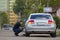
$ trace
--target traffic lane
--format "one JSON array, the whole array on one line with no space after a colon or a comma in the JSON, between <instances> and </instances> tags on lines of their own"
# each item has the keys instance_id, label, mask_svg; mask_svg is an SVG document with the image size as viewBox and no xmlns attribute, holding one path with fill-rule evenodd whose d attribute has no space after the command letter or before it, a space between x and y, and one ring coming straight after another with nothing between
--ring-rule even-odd
<instances>
[{"instance_id":1,"label":"traffic lane","mask_svg":"<svg viewBox=\"0 0 60 40\"><path fill-rule=\"evenodd\" d=\"M0 33L0 37L17 37L15 36L13 31L1 31ZM51 37L50 34L30 34L30 37ZM21 32L20 34L19 32L19 37L26 37L25 34L25 32Z\"/></svg>"},{"instance_id":2,"label":"traffic lane","mask_svg":"<svg viewBox=\"0 0 60 40\"><path fill-rule=\"evenodd\" d=\"M50 37L50 35L48 34L31 34L30 37L27 37L22 34L25 34L25 32L23 32L19 33L19 36L15 36L13 31L1 31L0 34L0 40L60 40L60 36L54 37Z\"/></svg>"},{"instance_id":3,"label":"traffic lane","mask_svg":"<svg viewBox=\"0 0 60 40\"><path fill-rule=\"evenodd\" d=\"M20 36L18 37L14 36L11 36L7 37L0 37L0 40L60 40L60 37L59 36L54 38L50 37L44 37L38 36L40 37L35 36L31 37Z\"/></svg>"}]
</instances>

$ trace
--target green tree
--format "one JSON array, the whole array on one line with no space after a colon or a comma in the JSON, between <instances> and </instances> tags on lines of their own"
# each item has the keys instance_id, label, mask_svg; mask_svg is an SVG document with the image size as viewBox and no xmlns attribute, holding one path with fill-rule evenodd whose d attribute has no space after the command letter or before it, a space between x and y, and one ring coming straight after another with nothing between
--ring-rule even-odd
<instances>
[{"instance_id":1,"label":"green tree","mask_svg":"<svg viewBox=\"0 0 60 40\"><path fill-rule=\"evenodd\" d=\"M39 5L38 6L38 12L41 13L43 12L43 6Z\"/></svg>"},{"instance_id":2,"label":"green tree","mask_svg":"<svg viewBox=\"0 0 60 40\"><path fill-rule=\"evenodd\" d=\"M51 7L55 6L60 4L60 0L41 0L42 6L45 5L45 6L49 5ZM47 3L48 3L48 4L47 5Z\"/></svg>"},{"instance_id":3,"label":"green tree","mask_svg":"<svg viewBox=\"0 0 60 40\"><path fill-rule=\"evenodd\" d=\"M8 17L6 13L5 12L1 12L0 15L0 21L1 25L9 23Z\"/></svg>"},{"instance_id":4,"label":"green tree","mask_svg":"<svg viewBox=\"0 0 60 40\"><path fill-rule=\"evenodd\" d=\"M49 4L51 7L56 6L60 4L60 0L50 0Z\"/></svg>"},{"instance_id":5,"label":"green tree","mask_svg":"<svg viewBox=\"0 0 60 40\"><path fill-rule=\"evenodd\" d=\"M23 15L27 16L29 15L30 12L31 14L31 6L34 2L36 0L31 1L33 0L16 0L14 5L13 10L15 13L19 15L19 11L21 14L21 16L25 16Z\"/></svg>"},{"instance_id":6,"label":"green tree","mask_svg":"<svg viewBox=\"0 0 60 40\"><path fill-rule=\"evenodd\" d=\"M60 0L16 0L13 8L14 12L19 15L19 12L22 14L20 15L26 18L28 15L29 17L29 14L34 12L36 13L39 12L37 13L43 12L43 6L45 6L46 8L47 5L51 7L55 6L59 4L60 4Z\"/></svg>"},{"instance_id":7,"label":"green tree","mask_svg":"<svg viewBox=\"0 0 60 40\"><path fill-rule=\"evenodd\" d=\"M13 8L13 11L18 14L20 12L22 12L25 6L25 0L16 0Z\"/></svg>"}]
</instances>

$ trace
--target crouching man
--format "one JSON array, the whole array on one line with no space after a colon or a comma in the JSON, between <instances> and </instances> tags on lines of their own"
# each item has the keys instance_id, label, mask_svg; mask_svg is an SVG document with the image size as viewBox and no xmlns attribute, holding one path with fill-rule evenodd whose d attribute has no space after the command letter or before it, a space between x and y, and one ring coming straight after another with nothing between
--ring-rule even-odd
<instances>
[{"instance_id":1,"label":"crouching man","mask_svg":"<svg viewBox=\"0 0 60 40\"><path fill-rule=\"evenodd\" d=\"M20 36L18 34L23 31L23 28L21 27L22 21L18 21L14 26L13 29L15 36Z\"/></svg>"}]
</instances>

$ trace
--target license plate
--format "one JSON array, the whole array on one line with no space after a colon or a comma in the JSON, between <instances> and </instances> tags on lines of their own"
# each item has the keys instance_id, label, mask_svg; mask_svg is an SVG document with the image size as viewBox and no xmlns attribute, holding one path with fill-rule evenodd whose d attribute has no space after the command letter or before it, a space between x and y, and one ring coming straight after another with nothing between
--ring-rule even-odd
<instances>
[{"instance_id":1,"label":"license plate","mask_svg":"<svg viewBox=\"0 0 60 40\"><path fill-rule=\"evenodd\" d=\"M44 23L36 23L39 24L46 24Z\"/></svg>"},{"instance_id":2,"label":"license plate","mask_svg":"<svg viewBox=\"0 0 60 40\"><path fill-rule=\"evenodd\" d=\"M32 25L35 26L51 26L49 25Z\"/></svg>"},{"instance_id":3,"label":"license plate","mask_svg":"<svg viewBox=\"0 0 60 40\"><path fill-rule=\"evenodd\" d=\"M36 25L39 26L50 26L48 25Z\"/></svg>"}]
</instances>

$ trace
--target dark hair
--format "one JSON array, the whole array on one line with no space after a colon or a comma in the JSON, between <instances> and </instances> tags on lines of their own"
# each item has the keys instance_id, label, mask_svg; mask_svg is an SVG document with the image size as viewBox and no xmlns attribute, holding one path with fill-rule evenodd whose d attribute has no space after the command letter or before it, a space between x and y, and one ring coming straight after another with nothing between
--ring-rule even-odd
<instances>
[{"instance_id":1,"label":"dark hair","mask_svg":"<svg viewBox=\"0 0 60 40\"><path fill-rule=\"evenodd\" d=\"M19 21L22 22L22 20Z\"/></svg>"}]
</instances>

